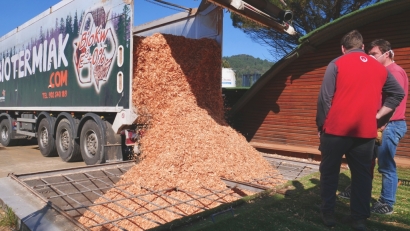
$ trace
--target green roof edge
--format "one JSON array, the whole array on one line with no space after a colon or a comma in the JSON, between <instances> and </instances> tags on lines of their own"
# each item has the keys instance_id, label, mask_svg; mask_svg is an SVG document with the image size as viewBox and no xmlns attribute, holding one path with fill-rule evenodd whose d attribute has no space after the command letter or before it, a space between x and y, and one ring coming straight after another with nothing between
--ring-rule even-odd
<instances>
[{"instance_id":1,"label":"green roof edge","mask_svg":"<svg viewBox=\"0 0 410 231\"><path fill-rule=\"evenodd\" d=\"M313 35L320 32L325 29L332 26L332 25L337 24L341 21L347 18L349 18L355 15L371 9L377 7L378 7L381 5L386 4L386 2L397 1L401 1L399 0L385 0L381 2L379 2L361 9L355 11L338 18L326 24L321 26L310 32L304 36L299 38L299 43L302 43L298 46L302 45L303 42L307 40Z\"/></svg>"}]
</instances>

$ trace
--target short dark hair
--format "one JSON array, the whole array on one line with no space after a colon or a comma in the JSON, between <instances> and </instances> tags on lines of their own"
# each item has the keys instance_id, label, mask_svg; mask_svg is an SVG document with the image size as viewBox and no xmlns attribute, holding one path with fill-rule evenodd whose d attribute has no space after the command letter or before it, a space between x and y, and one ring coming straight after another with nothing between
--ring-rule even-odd
<instances>
[{"instance_id":1,"label":"short dark hair","mask_svg":"<svg viewBox=\"0 0 410 231\"><path fill-rule=\"evenodd\" d=\"M381 39L378 39L374 40L369 44L368 49L369 51L375 47L379 47L379 49L382 53L383 54L391 50L391 45L387 40ZM392 58L393 58L393 56L392 52L389 52L389 57Z\"/></svg>"},{"instance_id":2,"label":"short dark hair","mask_svg":"<svg viewBox=\"0 0 410 231\"><path fill-rule=\"evenodd\" d=\"M363 44L363 38L361 34L357 30L353 30L346 34L345 34L341 40L341 45L347 50L353 49L362 48Z\"/></svg>"}]
</instances>

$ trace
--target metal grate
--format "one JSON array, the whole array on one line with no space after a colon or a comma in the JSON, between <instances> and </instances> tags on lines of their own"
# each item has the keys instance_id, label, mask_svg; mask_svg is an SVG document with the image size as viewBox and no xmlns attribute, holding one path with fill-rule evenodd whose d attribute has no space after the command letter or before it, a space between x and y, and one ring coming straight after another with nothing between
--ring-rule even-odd
<instances>
[{"instance_id":1,"label":"metal grate","mask_svg":"<svg viewBox=\"0 0 410 231\"><path fill-rule=\"evenodd\" d=\"M208 193L204 195L201 195L176 188L171 188L157 191L147 188L141 188L147 192L145 194L134 195L122 189L120 190L129 196L114 201L104 198L106 201L89 206L87 208L106 222L98 222L88 227L91 228L108 225L114 226L120 229L126 229L122 226L121 221L127 220L135 223L136 224L140 223L137 218L146 220L157 225L161 225L171 221L165 218L168 217L172 217L172 220L204 211L214 207L217 205L229 202L225 197L234 197L237 199L242 198L230 189L215 191L204 188ZM93 210L93 207L102 205L117 206L124 211L118 212L118 208L114 209L117 213L122 213L115 219L111 219ZM132 208L123 205L125 204L131 204ZM187 198L182 200L177 198Z\"/></svg>"},{"instance_id":2,"label":"metal grate","mask_svg":"<svg viewBox=\"0 0 410 231\"><path fill-rule=\"evenodd\" d=\"M80 227L86 230L97 227L114 227L120 230L127 230L122 226L122 222L127 220L138 224L137 220L142 219L147 222L154 223L154 226L165 224L170 221L167 217L180 218L210 209L222 204L242 198L236 191L229 188L217 191L207 188L201 188L201 194L191 192L177 188L169 188L161 190L154 190L147 187L140 187L141 194L136 195L127 189L133 184L126 184L116 185L124 173L134 165L114 167L92 171L74 170L67 172L57 174L52 172L48 174L32 175L19 178L14 176L15 179L28 188L38 196L54 208L64 214ZM87 211L98 218L85 227L77 221ZM119 216L107 216L107 213L101 213L101 207L112 208L110 212L115 213ZM110 199L105 195L109 190L117 192L119 196L115 199Z\"/></svg>"},{"instance_id":3,"label":"metal grate","mask_svg":"<svg viewBox=\"0 0 410 231\"><path fill-rule=\"evenodd\" d=\"M410 180L400 179L398 179L399 183L399 185L410 186Z\"/></svg>"},{"instance_id":4,"label":"metal grate","mask_svg":"<svg viewBox=\"0 0 410 231\"><path fill-rule=\"evenodd\" d=\"M275 168L279 171L282 177L287 180L295 180L307 175L314 173L319 171L319 165L317 164L307 163L299 161L287 160L281 159L279 158L271 157L268 155L263 155L266 160Z\"/></svg>"},{"instance_id":5,"label":"metal grate","mask_svg":"<svg viewBox=\"0 0 410 231\"><path fill-rule=\"evenodd\" d=\"M132 163L112 164L101 166L89 166L81 168L15 176L12 177L80 227L85 230L98 227L111 228L122 230L126 230L125 222L131 222L138 225L142 222L151 223L152 227L164 224L172 220L197 213L240 198L245 195L242 190L258 192L268 189L265 185L277 185L283 178L292 180L316 171L315 165L309 166L305 164L290 164L282 160L265 156L272 166L279 170L278 174L248 182L236 182L224 179L229 188L217 191L207 188L202 188L200 193L195 193L177 188L169 188L157 190L147 187L138 186L138 194L133 193L130 189L137 186L132 184L117 185L122 175L136 164ZM77 220L86 213L89 220L86 227ZM113 200L105 194L109 191L117 195Z\"/></svg>"}]
</instances>

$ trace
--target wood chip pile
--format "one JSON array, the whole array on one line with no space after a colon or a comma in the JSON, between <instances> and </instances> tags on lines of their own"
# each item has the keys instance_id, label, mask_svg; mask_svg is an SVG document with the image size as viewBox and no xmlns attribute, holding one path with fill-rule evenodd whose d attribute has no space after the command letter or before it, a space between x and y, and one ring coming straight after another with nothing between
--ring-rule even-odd
<instances>
[{"instance_id":1,"label":"wood chip pile","mask_svg":"<svg viewBox=\"0 0 410 231\"><path fill-rule=\"evenodd\" d=\"M149 37L134 39L134 67L133 92L133 104L143 116L139 118L149 118L149 120L139 120L150 124L150 129L146 132L141 140L142 154L142 161L123 175L119 185L133 182L132 186L123 188L135 195L139 195L147 192L141 186L155 190L161 190L175 187L199 194L208 193L207 189L218 190L224 190L227 186L219 179L222 177L233 180L249 182L254 179L280 175L262 156L259 152L249 145L245 138L229 126L224 120L223 101L221 93L221 48L214 40L208 39L194 40L179 36L160 34L155 34ZM114 205L92 207L94 210L112 219L121 218L131 213ZM142 217L120 222L121 226L131 230L148 229L158 225ZM90 212L86 212L79 221L89 227L93 225L104 221ZM169 222L180 217L172 213L165 211L159 211L146 216L160 217L161 223ZM150 205L134 199L121 202L130 206L136 211L145 211ZM112 189L104 197L112 200L130 196L118 190ZM182 208L176 208L185 215L189 215L203 210ZM210 208L221 204L202 201L197 202ZM156 196L148 200L164 205L161 198ZM112 229L110 224L94 230ZM227 202L236 199L229 196L223 199ZM279 178L275 184L284 183ZM104 202L105 198L100 198L97 202Z\"/></svg>"}]
</instances>

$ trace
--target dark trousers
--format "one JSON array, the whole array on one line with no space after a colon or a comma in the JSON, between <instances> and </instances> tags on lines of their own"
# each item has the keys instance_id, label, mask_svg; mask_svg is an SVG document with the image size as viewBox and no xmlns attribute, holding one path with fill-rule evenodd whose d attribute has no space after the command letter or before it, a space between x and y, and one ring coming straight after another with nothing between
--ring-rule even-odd
<instances>
[{"instance_id":1,"label":"dark trousers","mask_svg":"<svg viewBox=\"0 0 410 231\"><path fill-rule=\"evenodd\" d=\"M343 155L346 155L346 158L351 171L351 191L350 208L352 218L356 220L370 218L370 204L372 184L372 176L371 169L375 139L369 139L348 137L336 136L324 133L320 138L320 148L322 159L320 166L320 193L322 201L321 210L325 213L334 212L336 199L336 192L337 190L341 164Z\"/></svg>"}]
</instances>

